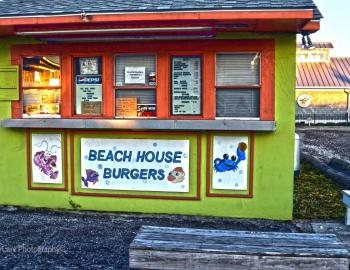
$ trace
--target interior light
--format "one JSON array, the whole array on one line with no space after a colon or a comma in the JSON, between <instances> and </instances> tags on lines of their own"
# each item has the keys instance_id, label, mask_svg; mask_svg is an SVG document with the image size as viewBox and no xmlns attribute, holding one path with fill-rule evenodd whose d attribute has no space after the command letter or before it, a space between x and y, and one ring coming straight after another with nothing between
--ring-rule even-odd
<instances>
[{"instance_id":1,"label":"interior light","mask_svg":"<svg viewBox=\"0 0 350 270\"><path fill-rule=\"evenodd\" d=\"M40 82L41 81L40 72L36 71L34 73L34 81L36 82Z\"/></svg>"}]
</instances>

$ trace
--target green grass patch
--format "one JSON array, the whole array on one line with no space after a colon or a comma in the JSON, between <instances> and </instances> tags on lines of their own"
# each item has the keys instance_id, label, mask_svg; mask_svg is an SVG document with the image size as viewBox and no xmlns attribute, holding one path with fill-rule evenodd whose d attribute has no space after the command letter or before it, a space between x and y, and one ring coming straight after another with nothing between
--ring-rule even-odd
<instances>
[{"instance_id":1,"label":"green grass patch","mask_svg":"<svg viewBox=\"0 0 350 270\"><path fill-rule=\"evenodd\" d=\"M307 163L302 163L300 176L295 177L294 186L294 219L321 219L325 220L332 219L344 219L346 209L342 201L342 188L324 175L322 172Z\"/></svg>"}]
</instances>

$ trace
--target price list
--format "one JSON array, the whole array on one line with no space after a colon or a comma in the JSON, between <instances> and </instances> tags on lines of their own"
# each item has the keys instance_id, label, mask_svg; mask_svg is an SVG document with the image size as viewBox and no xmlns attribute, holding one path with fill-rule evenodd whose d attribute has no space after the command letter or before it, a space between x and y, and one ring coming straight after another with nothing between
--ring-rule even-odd
<instances>
[{"instance_id":1,"label":"price list","mask_svg":"<svg viewBox=\"0 0 350 270\"><path fill-rule=\"evenodd\" d=\"M201 58L194 56L190 56L188 57L173 57L172 60L172 115L197 115L201 114Z\"/></svg>"}]
</instances>

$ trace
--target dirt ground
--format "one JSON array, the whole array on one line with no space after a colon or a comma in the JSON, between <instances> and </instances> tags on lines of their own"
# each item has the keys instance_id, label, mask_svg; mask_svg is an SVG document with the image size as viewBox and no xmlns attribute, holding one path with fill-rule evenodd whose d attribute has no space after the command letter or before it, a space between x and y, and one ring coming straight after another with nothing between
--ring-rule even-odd
<instances>
[{"instance_id":1,"label":"dirt ground","mask_svg":"<svg viewBox=\"0 0 350 270\"><path fill-rule=\"evenodd\" d=\"M324 162L328 163L330 159L335 158L350 162L350 126L324 127L297 127L296 131L301 137L302 152L306 153L319 159Z\"/></svg>"},{"instance_id":2,"label":"dirt ground","mask_svg":"<svg viewBox=\"0 0 350 270\"><path fill-rule=\"evenodd\" d=\"M27 209L12 207L0 207L0 269L114 269L129 269L128 258L128 251L129 245L135 236L141 225L221 229L259 231L292 232L312 232L312 226L306 222L300 222L221 218L171 215L120 214L110 213L55 211L43 209Z\"/></svg>"}]
</instances>

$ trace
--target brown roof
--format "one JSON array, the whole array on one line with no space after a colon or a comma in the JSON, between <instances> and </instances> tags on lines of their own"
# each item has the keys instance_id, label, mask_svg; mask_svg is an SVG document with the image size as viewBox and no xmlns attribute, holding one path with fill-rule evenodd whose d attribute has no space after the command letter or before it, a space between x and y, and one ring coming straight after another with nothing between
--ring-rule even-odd
<instances>
[{"instance_id":1,"label":"brown roof","mask_svg":"<svg viewBox=\"0 0 350 270\"><path fill-rule=\"evenodd\" d=\"M321 48L321 49L325 48L332 49L334 48L332 43L330 42L313 42L313 44L315 47L316 48ZM297 43L297 48L300 48L298 49L302 48L302 43Z\"/></svg>"},{"instance_id":2,"label":"brown roof","mask_svg":"<svg viewBox=\"0 0 350 270\"><path fill-rule=\"evenodd\" d=\"M297 88L350 88L350 57L333 57L330 62L297 63Z\"/></svg>"}]
</instances>

